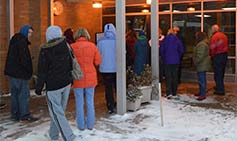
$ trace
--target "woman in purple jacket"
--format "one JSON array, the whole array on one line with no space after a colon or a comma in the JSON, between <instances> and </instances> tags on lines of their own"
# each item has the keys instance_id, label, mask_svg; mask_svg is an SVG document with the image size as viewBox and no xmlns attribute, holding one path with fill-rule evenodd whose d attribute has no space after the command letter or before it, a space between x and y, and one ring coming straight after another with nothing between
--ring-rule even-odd
<instances>
[{"instance_id":1,"label":"woman in purple jacket","mask_svg":"<svg viewBox=\"0 0 237 141\"><path fill-rule=\"evenodd\" d=\"M178 37L174 34L172 29L171 28L168 32L167 36L165 38L162 42L160 48L160 54L162 58L165 68L166 87L166 95L168 99L173 98L177 98L177 94L178 78L178 73L179 65L181 61L181 57L184 52L184 48L181 42Z\"/></svg>"}]
</instances>

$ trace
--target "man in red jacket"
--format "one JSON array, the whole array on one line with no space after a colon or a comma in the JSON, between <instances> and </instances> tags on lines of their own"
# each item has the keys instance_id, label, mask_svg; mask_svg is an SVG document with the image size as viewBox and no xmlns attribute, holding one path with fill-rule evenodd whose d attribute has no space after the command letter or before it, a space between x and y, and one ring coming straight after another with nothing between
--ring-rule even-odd
<instances>
[{"instance_id":1,"label":"man in red jacket","mask_svg":"<svg viewBox=\"0 0 237 141\"><path fill-rule=\"evenodd\" d=\"M225 95L224 82L225 66L226 68L228 53L229 48L228 45L228 39L226 35L220 31L220 29L218 25L216 24L212 26L212 34L210 42L210 55L212 58L214 69L214 78L216 85L215 89L214 94L221 95Z\"/></svg>"}]
</instances>

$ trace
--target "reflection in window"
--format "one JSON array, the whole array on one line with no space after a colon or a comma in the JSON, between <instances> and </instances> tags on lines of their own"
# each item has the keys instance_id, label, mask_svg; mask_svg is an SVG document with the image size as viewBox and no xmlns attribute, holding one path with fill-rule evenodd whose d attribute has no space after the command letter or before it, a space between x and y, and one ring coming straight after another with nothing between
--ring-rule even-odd
<instances>
[{"instance_id":1,"label":"reflection in window","mask_svg":"<svg viewBox=\"0 0 237 141\"><path fill-rule=\"evenodd\" d=\"M193 49L195 45L195 39L194 37L195 33L201 31L201 18L200 18L195 15L199 14L197 15L201 14L199 13L195 14L177 14L173 15L173 26L179 26L180 28L180 32L178 33L178 37L180 38L185 48L185 51L182 62L182 67L187 69L190 70L195 70L195 67L192 62L193 50Z\"/></svg>"},{"instance_id":2,"label":"reflection in window","mask_svg":"<svg viewBox=\"0 0 237 141\"><path fill-rule=\"evenodd\" d=\"M211 26L214 24L218 24L220 27L221 31L225 33L227 35L229 42L229 51L228 56L235 56L236 50L236 32L235 34L236 28L236 23L235 25L236 20L236 16L235 12L216 12L214 13L204 13L204 15L210 15L210 17L208 18L204 18L204 31L208 33L209 37L210 37L212 33L211 32ZM235 69L234 58L228 61L227 68L227 73L235 73Z\"/></svg>"},{"instance_id":3,"label":"reflection in window","mask_svg":"<svg viewBox=\"0 0 237 141\"><path fill-rule=\"evenodd\" d=\"M159 26L161 29L163 33L163 35L166 35L168 31L169 28L171 27L170 22L170 15L159 15Z\"/></svg>"},{"instance_id":4,"label":"reflection in window","mask_svg":"<svg viewBox=\"0 0 237 141\"><path fill-rule=\"evenodd\" d=\"M190 2L191 3L178 4L174 4L173 7L173 12L186 11L191 11L189 12L193 11L197 11L201 10L201 3L200 2L196 3Z\"/></svg>"},{"instance_id":5,"label":"reflection in window","mask_svg":"<svg viewBox=\"0 0 237 141\"><path fill-rule=\"evenodd\" d=\"M204 2L204 10L235 10L236 6L236 0L228 0L228 2L226 1L222 1L208 2Z\"/></svg>"},{"instance_id":6,"label":"reflection in window","mask_svg":"<svg viewBox=\"0 0 237 141\"><path fill-rule=\"evenodd\" d=\"M169 4L161 4L163 5L159 5L159 11L164 12L170 12L170 8Z\"/></svg>"}]
</instances>

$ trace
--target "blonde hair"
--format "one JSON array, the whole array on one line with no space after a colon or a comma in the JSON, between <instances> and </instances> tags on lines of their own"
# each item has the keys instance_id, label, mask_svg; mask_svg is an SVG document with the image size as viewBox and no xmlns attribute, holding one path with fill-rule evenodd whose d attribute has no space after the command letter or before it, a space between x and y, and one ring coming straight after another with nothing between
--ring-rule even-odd
<instances>
[{"instance_id":1,"label":"blonde hair","mask_svg":"<svg viewBox=\"0 0 237 141\"><path fill-rule=\"evenodd\" d=\"M84 37L88 39L86 40L90 40L90 36L86 28L81 28L77 30L74 36L75 41L76 40L81 37Z\"/></svg>"}]
</instances>

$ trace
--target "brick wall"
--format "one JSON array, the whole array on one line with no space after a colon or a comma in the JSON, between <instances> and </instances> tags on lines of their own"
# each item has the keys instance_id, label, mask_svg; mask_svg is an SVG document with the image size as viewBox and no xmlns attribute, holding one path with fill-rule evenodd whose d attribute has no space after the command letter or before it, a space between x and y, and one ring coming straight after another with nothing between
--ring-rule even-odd
<instances>
[{"instance_id":1,"label":"brick wall","mask_svg":"<svg viewBox=\"0 0 237 141\"><path fill-rule=\"evenodd\" d=\"M15 32L18 32L21 27L26 24L29 24L33 26L34 30L33 36L31 40L32 44L30 48L33 61L34 73L35 75L37 71L37 64L38 60L39 48L40 44L45 43L45 32L49 24L48 21L48 0L15 0L14 9L14 19L15 25L14 23ZM55 25L58 25L64 30L69 27L73 28L75 32L79 27L83 27L87 28L91 36L91 41L95 42L95 32L102 32L102 9L93 9L90 2L82 3L78 3L76 2L72 3L65 0L60 0L64 6L64 12L58 16L54 16L54 21ZM7 0L0 0L0 17L1 15L0 24L0 83L0 92L1 90L5 93L9 91L8 80L7 82L7 77L3 75L3 69L5 64L6 54L8 46L7 36L8 32L7 17L8 19L7 12ZM33 80L31 80L30 83L31 89L33 86Z\"/></svg>"},{"instance_id":2,"label":"brick wall","mask_svg":"<svg viewBox=\"0 0 237 141\"><path fill-rule=\"evenodd\" d=\"M66 0L59 0L63 3L64 7L64 12L60 15L58 16L54 16L54 23L55 25L59 25L63 30L64 31L69 27L73 28L75 32L78 28L83 27L87 29L91 37L91 41L95 42L95 33L97 32L101 32L102 30L102 9L100 8L98 9L92 8L92 6L90 2L86 3L67 2Z\"/></svg>"},{"instance_id":3,"label":"brick wall","mask_svg":"<svg viewBox=\"0 0 237 141\"><path fill-rule=\"evenodd\" d=\"M7 44L7 38L8 34L6 33L8 33L7 28L7 17L6 13L7 9L6 10L7 0L0 0L0 18L1 16L0 21L0 92L6 89L8 89L8 84L6 78L7 77L4 77L3 69L4 69L6 54Z\"/></svg>"}]
</instances>

